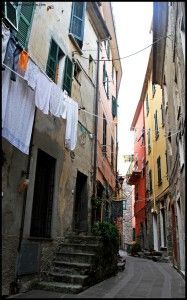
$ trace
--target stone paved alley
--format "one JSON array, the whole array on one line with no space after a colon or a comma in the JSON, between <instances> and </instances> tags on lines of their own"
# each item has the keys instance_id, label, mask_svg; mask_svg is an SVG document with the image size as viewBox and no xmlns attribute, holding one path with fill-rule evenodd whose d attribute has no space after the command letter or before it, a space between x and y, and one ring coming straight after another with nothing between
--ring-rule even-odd
<instances>
[{"instance_id":1,"label":"stone paved alley","mask_svg":"<svg viewBox=\"0 0 187 300\"><path fill-rule=\"evenodd\" d=\"M115 276L108 279L76 295L70 294L64 294L45 291L38 290L34 290L14 296L14 298L185 298L185 281L179 273L168 263L161 263L146 259L136 257L126 256L126 267L124 271L119 273Z\"/></svg>"}]
</instances>

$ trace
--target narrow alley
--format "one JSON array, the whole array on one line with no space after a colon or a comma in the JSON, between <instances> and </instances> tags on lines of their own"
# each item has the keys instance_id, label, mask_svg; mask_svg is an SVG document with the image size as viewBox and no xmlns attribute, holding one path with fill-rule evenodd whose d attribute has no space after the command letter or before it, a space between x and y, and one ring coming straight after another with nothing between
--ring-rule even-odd
<instances>
[{"instance_id":1,"label":"narrow alley","mask_svg":"<svg viewBox=\"0 0 187 300\"><path fill-rule=\"evenodd\" d=\"M2 60L1 66L2 82L2 143L1 156L2 178L2 297L10 298L185 298L185 260L186 256L185 229L185 130L186 123L185 108L185 2L127 2L63 1L43 2L21 1L17 2L3 1L1 22Z\"/></svg>"},{"instance_id":2,"label":"narrow alley","mask_svg":"<svg viewBox=\"0 0 187 300\"><path fill-rule=\"evenodd\" d=\"M41 290L32 290L28 292L9 297L10 298L149 298L185 298L185 282L181 275L168 263L155 262L151 260L130 256L126 256L126 266L125 270L110 278L97 284L78 294L65 294Z\"/></svg>"}]
</instances>

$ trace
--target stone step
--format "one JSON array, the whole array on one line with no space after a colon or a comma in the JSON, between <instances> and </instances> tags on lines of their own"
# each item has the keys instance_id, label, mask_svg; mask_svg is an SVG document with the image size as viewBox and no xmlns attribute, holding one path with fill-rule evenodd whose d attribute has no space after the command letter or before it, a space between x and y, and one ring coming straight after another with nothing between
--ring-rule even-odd
<instances>
[{"instance_id":1,"label":"stone step","mask_svg":"<svg viewBox=\"0 0 187 300\"><path fill-rule=\"evenodd\" d=\"M60 272L66 272L68 274L75 274L86 275L90 272L91 266L91 264L87 263L70 262L62 261L54 261L53 263L54 267L54 271Z\"/></svg>"},{"instance_id":2,"label":"stone step","mask_svg":"<svg viewBox=\"0 0 187 300\"><path fill-rule=\"evenodd\" d=\"M88 244L72 243L61 243L59 246L59 251L62 251L68 253L84 252L89 253L94 253L96 252L98 248L98 244L90 244L86 243Z\"/></svg>"},{"instance_id":3,"label":"stone step","mask_svg":"<svg viewBox=\"0 0 187 300\"><path fill-rule=\"evenodd\" d=\"M67 235L65 238L65 242L73 243L84 244L94 244L98 245L101 241L101 238L98 236L87 235L83 236L79 235Z\"/></svg>"},{"instance_id":4,"label":"stone step","mask_svg":"<svg viewBox=\"0 0 187 300\"><path fill-rule=\"evenodd\" d=\"M64 282L64 283L79 284L82 286L84 286L88 285L89 276L88 275L72 274L68 274L55 272L51 272L50 274L49 272L49 281Z\"/></svg>"},{"instance_id":5,"label":"stone step","mask_svg":"<svg viewBox=\"0 0 187 300\"><path fill-rule=\"evenodd\" d=\"M71 253L67 253L63 251L60 251L56 253L57 260L63 259L63 261L70 262L87 263L92 263L94 261L95 255L96 254L90 253L85 253L79 252Z\"/></svg>"},{"instance_id":6,"label":"stone step","mask_svg":"<svg viewBox=\"0 0 187 300\"><path fill-rule=\"evenodd\" d=\"M73 284L60 282L52 282L42 281L38 283L37 284L35 287L37 289L41 289L49 291L59 292L64 293L71 293L75 294L81 292L83 289L82 285L76 284L77 285Z\"/></svg>"}]
</instances>

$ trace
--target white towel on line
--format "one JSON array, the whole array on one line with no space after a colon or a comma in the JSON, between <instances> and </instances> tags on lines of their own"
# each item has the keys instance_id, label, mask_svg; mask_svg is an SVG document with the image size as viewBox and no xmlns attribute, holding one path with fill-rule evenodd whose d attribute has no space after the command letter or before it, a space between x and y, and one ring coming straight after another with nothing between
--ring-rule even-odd
<instances>
[{"instance_id":1,"label":"white towel on line","mask_svg":"<svg viewBox=\"0 0 187 300\"><path fill-rule=\"evenodd\" d=\"M65 141L65 147L71 150L71 151L75 149L77 140L77 134L78 116L78 103L69 97L66 97L65 101L66 101L67 110L66 115L66 122Z\"/></svg>"},{"instance_id":2,"label":"white towel on line","mask_svg":"<svg viewBox=\"0 0 187 300\"><path fill-rule=\"evenodd\" d=\"M64 100L64 94L61 88L54 83L52 83L50 99L49 104L49 109L51 114L57 117L61 117L64 119L66 119L66 114L67 108L66 103Z\"/></svg>"},{"instance_id":3,"label":"white towel on line","mask_svg":"<svg viewBox=\"0 0 187 300\"><path fill-rule=\"evenodd\" d=\"M44 114L49 114L49 103L51 94L52 82L40 71L37 76L37 79L35 91L35 104L39 110L40 109Z\"/></svg>"},{"instance_id":4,"label":"white towel on line","mask_svg":"<svg viewBox=\"0 0 187 300\"><path fill-rule=\"evenodd\" d=\"M26 71L25 70L24 78L27 82L30 87L34 90L35 90L37 81L37 77L40 72L41 72L38 66L29 58Z\"/></svg>"},{"instance_id":5,"label":"white towel on line","mask_svg":"<svg viewBox=\"0 0 187 300\"><path fill-rule=\"evenodd\" d=\"M8 141L22 152L28 155L29 150L31 135L33 125L35 109L35 105L34 100L35 92L28 86L27 82L22 79L18 76L16 76L16 82L10 80L10 86L8 94L7 102L6 107L3 127L2 132L2 136L8 140Z\"/></svg>"}]
</instances>

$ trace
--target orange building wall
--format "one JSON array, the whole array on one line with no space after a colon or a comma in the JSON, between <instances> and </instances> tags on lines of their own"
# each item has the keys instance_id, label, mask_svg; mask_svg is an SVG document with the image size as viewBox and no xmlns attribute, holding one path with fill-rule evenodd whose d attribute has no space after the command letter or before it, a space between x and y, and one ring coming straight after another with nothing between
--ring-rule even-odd
<instances>
[{"instance_id":1,"label":"orange building wall","mask_svg":"<svg viewBox=\"0 0 187 300\"><path fill-rule=\"evenodd\" d=\"M145 195L146 191L146 187L145 174L143 177L141 173L141 176L136 180L135 187L134 195L136 198L136 191L138 191L138 200L135 199L134 210L135 217L136 221L136 227L135 225L136 231L136 237L140 236L140 223L145 221L145 207L146 199ZM138 155L138 169L142 171L142 161L143 157L145 160L145 142L142 146L142 140L141 138L142 130L144 126L144 112L143 103L142 105L135 126L136 129L137 127L136 135L135 133L136 139L134 145L134 160L136 159L136 155Z\"/></svg>"}]
</instances>

